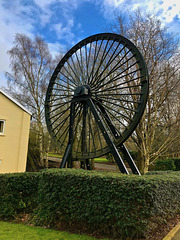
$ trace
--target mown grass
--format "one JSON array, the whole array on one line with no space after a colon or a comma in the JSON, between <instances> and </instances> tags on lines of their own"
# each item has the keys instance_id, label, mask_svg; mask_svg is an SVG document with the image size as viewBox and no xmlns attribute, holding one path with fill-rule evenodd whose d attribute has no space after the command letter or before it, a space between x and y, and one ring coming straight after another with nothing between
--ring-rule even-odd
<instances>
[{"instance_id":1,"label":"mown grass","mask_svg":"<svg viewBox=\"0 0 180 240\"><path fill-rule=\"evenodd\" d=\"M94 162L99 163L107 163L109 161L105 158L96 158L95 157Z\"/></svg>"},{"instance_id":2,"label":"mown grass","mask_svg":"<svg viewBox=\"0 0 180 240\"><path fill-rule=\"evenodd\" d=\"M55 153L48 153L48 156L51 157L62 158L63 156L61 154Z\"/></svg>"},{"instance_id":3,"label":"mown grass","mask_svg":"<svg viewBox=\"0 0 180 240\"><path fill-rule=\"evenodd\" d=\"M91 237L83 235L73 234L72 234L65 232L46 229L39 227L34 227L21 224L12 223L4 222L0 222L0 240L96 240L96 238ZM105 239L103 240L107 240L109 239Z\"/></svg>"},{"instance_id":4,"label":"mown grass","mask_svg":"<svg viewBox=\"0 0 180 240\"><path fill-rule=\"evenodd\" d=\"M105 158L100 158L102 157L98 158L95 158L94 161L96 163L106 163L109 161ZM48 156L51 157L62 158L63 156L61 154L55 153L48 153Z\"/></svg>"}]
</instances>

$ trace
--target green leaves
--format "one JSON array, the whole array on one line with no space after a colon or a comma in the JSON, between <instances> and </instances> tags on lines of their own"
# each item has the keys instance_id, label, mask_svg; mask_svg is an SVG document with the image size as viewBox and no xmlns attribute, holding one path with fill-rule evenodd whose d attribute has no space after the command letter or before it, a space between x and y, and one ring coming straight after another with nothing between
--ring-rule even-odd
<instances>
[{"instance_id":1,"label":"green leaves","mask_svg":"<svg viewBox=\"0 0 180 240\"><path fill-rule=\"evenodd\" d=\"M86 229L90 232L97 231L104 234L124 239L127 237L137 237L142 236L155 229L160 222L164 222L168 217L176 214L180 209L180 172L176 171L160 172L153 172L143 176L125 175L117 173L111 173L70 169L51 169L39 173L9 174L1 174L0 179L1 183L0 188L0 218L3 219L15 216L22 212L27 212L32 214L35 222L40 225L54 227L59 224L64 223L70 226L73 224L77 230Z\"/></svg>"},{"instance_id":2,"label":"green leaves","mask_svg":"<svg viewBox=\"0 0 180 240\"><path fill-rule=\"evenodd\" d=\"M174 214L179 210L180 206L177 202L180 197L180 190L178 186L180 185L180 174L174 175L171 173L142 176L129 176L121 174L69 169L62 169L60 170L48 170L44 172L40 184L40 197L39 202L41 203L38 207L36 218L40 223L47 224L54 226L59 222L63 221L70 225L75 224L78 229L87 228L91 231L98 231L112 236L125 238L135 236L142 236L158 224L157 219L164 220L170 213ZM176 207L174 205L176 201Z\"/></svg>"},{"instance_id":3,"label":"green leaves","mask_svg":"<svg viewBox=\"0 0 180 240\"><path fill-rule=\"evenodd\" d=\"M1 219L12 218L16 216L18 214L22 212L32 212L33 208L36 206L37 194L38 184L40 175L36 173L18 173L14 174L0 174L0 180L1 184L0 191L0 217Z\"/></svg>"},{"instance_id":4,"label":"green leaves","mask_svg":"<svg viewBox=\"0 0 180 240\"><path fill-rule=\"evenodd\" d=\"M163 160L157 160L155 163L155 170L158 171L174 170L176 169L176 167L174 163L174 160L172 159L165 159Z\"/></svg>"}]
</instances>

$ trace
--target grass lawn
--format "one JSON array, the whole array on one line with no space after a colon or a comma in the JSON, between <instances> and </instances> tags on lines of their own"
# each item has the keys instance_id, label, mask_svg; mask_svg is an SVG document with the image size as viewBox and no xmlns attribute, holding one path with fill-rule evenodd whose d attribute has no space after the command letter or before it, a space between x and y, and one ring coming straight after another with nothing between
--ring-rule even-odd
<instances>
[{"instance_id":1,"label":"grass lawn","mask_svg":"<svg viewBox=\"0 0 180 240\"><path fill-rule=\"evenodd\" d=\"M99 163L107 163L109 161L105 158L104 158L98 157L100 158L94 158L94 162Z\"/></svg>"},{"instance_id":2,"label":"grass lawn","mask_svg":"<svg viewBox=\"0 0 180 240\"><path fill-rule=\"evenodd\" d=\"M109 161L105 158L103 158L99 157L101 158L96 158L95 157L94 162L99 163L106 163ZM62 158L63 156L59 154L53 153L48 153L48 156L51 157Z\"/></svg>"},{"instance_id":3,"label":"grass lawn","mask_svg":"<svg viewBox=\"0 0 180 240\"><path fill-rule=\"evenodd\" d=\"M73 234L72 234L65 232L46 229L39 227L34 227L21 224L12 223L4 222L0 222L0 240L95 240L96 238L91 237L83 235ZM103 240L107 240L109 239L105 239Z\"/></svg>"},{"instance_id":4,"label":"grass lawn","mask_svg":"<svg viewBox=\"0 0 180 240\"><path fill-rule=\"evenodd\" d=\"M62 158L63 156L57 153L58 154L54 153L48 153L48 156L51 157Z\"/></svg>"}]
</instances>

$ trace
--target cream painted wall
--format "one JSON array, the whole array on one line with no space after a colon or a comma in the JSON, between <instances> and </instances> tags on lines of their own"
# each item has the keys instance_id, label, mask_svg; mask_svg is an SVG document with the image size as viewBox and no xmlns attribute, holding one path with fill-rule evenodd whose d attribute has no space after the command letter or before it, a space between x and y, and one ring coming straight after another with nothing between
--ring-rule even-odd
<instances>
[{"instance_id":1,"label":"cream painted wall","mask_svg":"<svg viewBox=\"0 0 180 240\"><path fill-rule=\"evenodd\" d=\"M28 147L29 132L31 115L29 114L16 104L0 92L0 120L5 120L5 127L4 134L0 134L0 173L19 172L24 172L26 168L27 153Z\"/></svg>"}]
</instances>

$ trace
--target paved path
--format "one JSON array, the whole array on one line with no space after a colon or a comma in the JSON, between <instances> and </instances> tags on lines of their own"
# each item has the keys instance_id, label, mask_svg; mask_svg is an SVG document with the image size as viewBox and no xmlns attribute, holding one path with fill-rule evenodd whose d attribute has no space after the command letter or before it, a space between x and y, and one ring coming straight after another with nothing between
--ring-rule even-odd
<instances>
[{"instance_id":1,"label":"paved path","mask_svg":"<svg viewBox=\"0 0 180 240\"><path fill-rule=\"evenodd\" d=\"M117 164L112 164L114 165L110 164L96 163L95 164L95 169L109 170L114 171L119 171L117 166L115 165Z\"/></svg>"},{"instance_id":2,"label":"paved path","mask_svg":"<svg viewBox=\"0 0 180 240\"><path fill-rule=\"evenodd\" d=\"M53 157L48 157L48 160L54 162L61 162L62 159L61 158Z\"/></svg>"},{"instance_id":3,"label":"paved path","mask_svg":"<svg viewBox=\"0 0 180 240\"><path fill-rule=\"evenodd\" d=\"M119 171L117 166L115 165L117 164L107 164L99 163L95 163L95 169L103 170L118 171ZM59 162L60 163L62 159L60 158L52 157L48 157L48 159L49 161L58 163L59 166Z\"/></svg>"}]
</instances>

